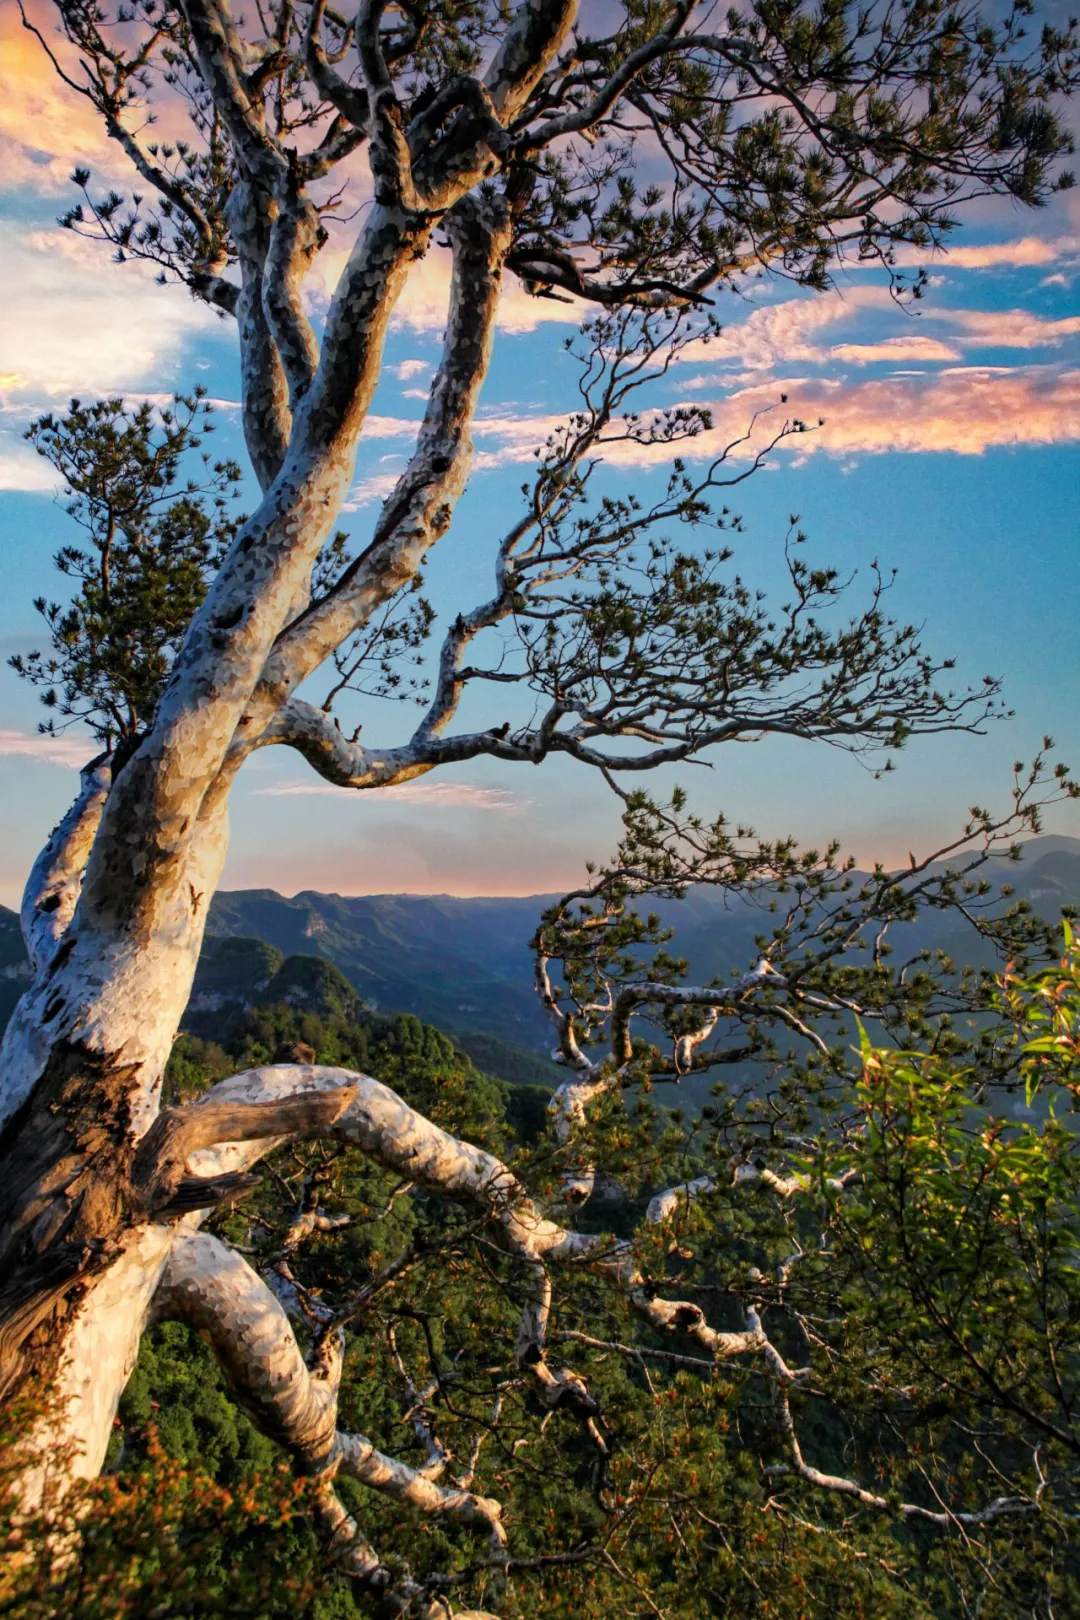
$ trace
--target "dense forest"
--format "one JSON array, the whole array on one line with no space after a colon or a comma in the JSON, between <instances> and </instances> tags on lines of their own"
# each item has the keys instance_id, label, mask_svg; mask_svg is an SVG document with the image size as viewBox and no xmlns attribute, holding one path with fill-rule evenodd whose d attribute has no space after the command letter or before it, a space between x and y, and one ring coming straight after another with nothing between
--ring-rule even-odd
<instances>
[{"instance_id":1,"label":"dense forest","mask_svg":"<svg viewBox=\"0 0 1080 1620\"><path fill-rule=\"evenodd\" d=\"M784 1436L766 1383L746 1368L714 1364L637 1329L588 1276L562 1278L552 1339L584 1345L589 1395L543 1409L521 1365L499 1357L517 1315L513 1266L478 1239L476 1222L347 1148L295 1143L271 1157L245 1199L213 1217L212 1228L255 1262L312 1342L332 1317L347 1341L340 1401L382 1451L411 1460L423 1478L497 1489L515 1542L509 1562L482 1520L465 1537L342 1480L341 1500L438 1590L478 1585L506 1616L630 1614L909 1617L1067 1613L1080 1599L1080 1562L1071 1528L1078 1479L1054 1417L1053 1380L1068 1370L1080 1309L1072 1251L1079 1166L1070 1122L1004 1130L984 1103L976 1112L962 1069L890 1059L901 1109L864 1102L877 1156L899 1153L892 1193L917 1205L918 1264L897 1243L881 1162L873 1196L844 1223L809 1177L797 1214L734 1192L684 1212L667 1247L666 1270L711 1298L718 1321L735 1277L793 1258L791 1246L830 1242L833 1277L807 1276L779 1345L814 1344L816 1311L833 1310L824 1376L800 1394L802 1448L822 1468L857 1472L882 1498L877 1513L793 1491L783 1479ZM368 1613L347 1574L328 1565L308 1482L295 1478L279 1446L246 1417L211 1350L191 1328L166 1321L148 1331L121 1401L102 1479L88 1488L78 1530L23 1526L13 1537L30 1554L5 1585L4 1612L30 1617L305 1615L322 1620ZM533 1185L549 1180L548 1091L486 1077L453 1042L411 1016L365 1017L335 969L309 974L306 997L232 1014L223 1044L184 1034L167 1069L168 1102L187 1102L228 1073L271 1063L313 1062L374 1073L433 1121L497 1152ZM592 1201L606 1230L631 1232L649 1196L674 1174L715 1163L715 1138L641 1096L619 1098L597 1135L606 1164L636 1190L623 1205L613 1183ZM996 1038L1023 1039L1025 1084L1054 1109L1080 1094L1074 1030L1080 1025L1080 959L1068 954L1063 968L1006 988L996 1008ZM1034 1466L1038 1513L1019 1495L968 1523L964 1507L1007 1476L1012 1490ZM928 1278L965 1325L962 1347L950 1347L923 1289ZM995 1354L1016 1382L1004 1391L976 1360L966 1376L956 1353L980 1355L1002 1331ZM951 1496L942 1524L900 1511L910 1486L927 1502ZM1057 1392L1067 1421L1074 1398L1069 1383ZM1037 1325L1050 1288L1055 1316ZM726 1086L707 1113L719 1124ZM590 1331L566 1328L586 1312Z\"/></svg>"}]
</instances>

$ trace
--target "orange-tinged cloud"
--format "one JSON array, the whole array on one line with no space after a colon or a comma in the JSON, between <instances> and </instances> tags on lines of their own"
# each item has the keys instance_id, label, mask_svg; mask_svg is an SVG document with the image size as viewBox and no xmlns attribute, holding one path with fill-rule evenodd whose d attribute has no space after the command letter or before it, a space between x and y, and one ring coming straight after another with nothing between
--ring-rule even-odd
<instances>
[{"instance_id":1,"label":"orange-tinged cloud","mask_svg":"<svg viewBox=\"0 0 1080 1620\"><path fill-rule=\"evenodd\" d=\"M885 287L854 287L845 294L813 295L790 299L755 309L745 320L725 325L719 335L693 342L680 351L680 363L737 363L748 371L766 371L786 363L821 363L829 353L812 340L823 328L851 319L864 310L880 310L893 304Z\"/></svg>"},{"instance_id":2,"label":"orange-tinged cloud","mask_svg":"<svg viewBox=\"0 0 1080 1620\"><path fill-rule=\"evenodd\" d=\"M675 454L696 461L715 458L746 433L756 412L761 414L751 438L732 452L732 460L742 462L765 449L786 421L803 420L813 430L792 435L783 441L782 452L804 455L819 452L835 455L944 452L975 456L993 448L1080 443L1080 369L1057 366L1003 367L952 367L936 374L895 374L852 383L838 379L797 377L743 386L709 403L713 428L676 447L611 444L604 455L612 466L649 468L667 464ZM482 451L477 458L478 470L532 460L532 450L561 422L558 416L492 417L475 424Z\"/></svg>"},{"instance_id":3,"label":"orange-tinged cloud","mask_svg":"<svg viewBox=\"0 0 1080 1620\"><path fill-rule=\"evenodd\" d=\"M789 413L814 426L814 431L785 440L785 449L803 454L821 452L835 455L944 452L974 456L995 448L1080 442L1080 370L1050 366L1017 368L957 368L926 377L881 377L855 383L794 379L743 389L713 405L715 427L685 449L696 459L716 454L744 430L755 410L774 409L761 423L752 442L755 448L762 446ZM642 460L617 446L612 461L633 462ZM788 394L786 406L778 403L778 391Z\"/></svg>"},{"instance_id":4,"label":"orange-tinged cloud","mask_svg":"<svg viewBox=\"0 0 1080 1620\"><path fill-rule=\"evenodd\" d=\"M100 117L87 99L74 92L60 80L38 39L23 27L17 7L11 5L0 11L0 185L24 185L51 192L67 189L71 167L78 161L105 175L131 172L118 146L107 138ZM78 75L74 56L55 32L55 20L45 6L30 6L27 11L63 62Z\"/></svg>"},{"instance_id":5,"label":"orange-tinged cloud","mask_svg":"<svg viewBox=\"0 0 1080 1620\"><path fill-rule=\"evenodd\" d=\"M375 804L392 800L420 808L457 809L505 814L519 813L528 803L504 789L477 785L465 782L437 780L413 782L391 787L364 790L365 801ZM331 796L340 799L357 798L356 790L327 783L315 777L293 780L254 790L257 797Z\"/></svg>"},{"instance_id":6,"label":"orange-tinged cloud","mask_svg":"<svg viewBox=\"0 0 1080 1620\"><path fill-rule=\"evenodd\" d=\"M115 184L124 190L137 182L137 175L119 144L107 136L102 119L88 98L61 80L41 41L22 24L18 6L11 0L0 0L0 186L29 186L39 192L75 194L68 178L77 163L90 168L94 184ZM176 139L191 135L190 119L182 99L162 89L159 81L153 92L153 106L132 116L131 128L143 127L143 139ZM28 17L75 86L84 79L79 56L57 30L55 8L45 0L22 0ZM151 133L145 128L152 110L154 127Z\"/></svg>"},{"instance_id":7,"label":"orange-tinged cloud","mask_svg":"<svg viewBox=\"0 0 1080 1620\"><path fill-rule=\"evenodd\" d=\"M1051 320L1021 309L1005 311L981 311L966 309L929 310L930 319L950 322L960 330L957 340L968 347L989 348L1000 347L1025 349L1058 347L1069 338L1080 335L1080 316Z\"/></svg>"},{"instance_id":8,"label":"orange-tinged cloud","mask_svg":"<svg viewBox=\"0 0 1080 1620\"><path fill-rule=\"evenodd\" d=\"M833 360L853 364L956 361L962 349L1056 347L1080 333L1080 316L1051 320L1022 309L991 311L928 304L916 314L899 315L886 288L856 288L847 294L797 298L758 308L744 321L726 326L719 336L691 344L679 355L682 362L737 364L748 373L770 371L793 364L825 364ZM903 322L903 333L823 346L817 338L824 328L869 315L879 326L886 317ZM950 328L946 342L919 329L924 322ZM692 383L696 390L707 384L700 377Z\"/></svg>"}]
</instances>

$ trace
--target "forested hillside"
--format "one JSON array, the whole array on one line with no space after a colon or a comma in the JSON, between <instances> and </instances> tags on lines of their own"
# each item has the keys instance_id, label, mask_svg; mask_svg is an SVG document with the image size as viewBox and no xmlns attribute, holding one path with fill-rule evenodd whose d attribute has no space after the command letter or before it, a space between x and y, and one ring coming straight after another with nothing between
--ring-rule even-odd
<instances>
[{"instance_id":1,"label":"forested hillside","mask_svg":"<svg viewBox=\"0 0 1080 1620\"><path fill-rule=\"evenodd\" d=\"M1054 1126L1020 1134L998 1162L971 1139L966 1081L945 1068L898 1066L881 1093L862 1083L868 1165L879 1181L861 1202L857 1167L821 1156L819 1187L851 1185L849 1213L813 1185L788 1209L731 1188L695 1211L690 1194L670 1236L651 1240L652 1262L711 1301L715 1320L737 1324L735 1294L757 1280L765 1303L792 1318L774 1354L820 1345L826 1361L770 1385L745 1365L720 1366L680 1344L654 1329L627 1345L628 1313L588 1269L562 1277L549 1338L589 1368L552 1402L506 1348L518 1312L522 1270L483 1242L476 1219L341 1144L292 1142L203 1231L252 1258L316 1363L329 1333L346 1344L339 1407L382 1473L405 1469L408 1490L375 1497L343 1475L334 1483L341 1506L379 1534L389 1569L407 1565L436 1593L478 1588L507 1620L609 1620L611 1613L693 1620L707 1613L772 1620L968 1620L973 1608L993 1620L1029 1613L1069 1614L1080 1601L1080 1560L1069 1530L1069 1491L1037 1513L1025 1498L999 1494L1006 1464L1023 1477L1032 1434L1039 1491L1062 1456L1059 1421L1039 1359L1067 1338L1076 1292L1041 1221L1073 1228L1076 1157L1062 1158ZM220 1614L262 1620L358 1620L370 1613L366 1588L326 1555L318 1484L293 1479L273 1438L248 1419L211 1347L189 1326L166 1320L145 1333L72 1561L70 1533L50 1540L33 1530L0 1593L18 1620L205 1620ZM313 1063L373 1073L434 1122L499 1155L536 1186L550 1182L546 1089L502 1084L481 1073L453 1041L409 1015L371 1015L332 964L234 940L216 964L261 962L282 999L246 1010L230 1002L221 1041L181 1035L166 1073L166 1104L183 1106L238 1068ZM630 1233L657 1185L714 1163L715 1143L638 1099L618 1104L593 1135L599 1160L620 1178L594 1194L603 1229ZM996 1008L1024 1036L1068 1029L1080 1012L1080 958ZM792 1494L781 1419L797 1398L801 1451L814 1459L807 1500ZM1013 1387L998 1392L981 1362L1003 1327L1014 1335L1023 1316ZM1042 1072L1049 1095L1075 1084L1075 1055L1064 1053ZM786 1272L800 1258L799 1287L774 1297L760 1267ZM953 1346L934 1313L946 1299L964 1342ZM1012 1198L1034 1174L1046 1182L1031 1208ZM848 1473L859 1470L862 1510L847 1509ZM1044 983L1062 1015L1048 1024L1039 1008ZM831 1235L816 1267L809 1247L824 1222ZM496 1484L499 1505L476 1493L480 1477ZM0 1521L9 1505L7 1473L0 1467ZM904 1252L906 1222L926 1252ZM598 1223L587 1207L577 1217L585 1234ZM413 1511L429 1492L438 1516ZM1037 1317L1046 1287L1053 1316ZM891 1118L893 1084L905 1112ZM959 1309L953 1282L972 1295ZM841 1289L846 1320L832 1318Z\"/></svg>"},{"instance_id":2,"label":"forested hillside","mask_svg":"<svg viewBox=\"0 0 1080 1620\"><path fill-rule=\"evenodd\" d=\"M220 891L212 900L207 935L183 1027L208 1039L229 1033L239 1010L291 1001L350 1016L361 1004L373 1013L409 1013L450 1033L481 1069L513 1083L555 1085L556 1072L548 1059L552 1033L535 991L530 943L547 897L457 899L449 896L343 896L305 892L292 897L261 891ZM679 900L654 899L652 906L664 924L677 930L678 948L693 978L705 982L743 969L753 953L755 937L772 926L767 905L701 885ZM1050 835L1027 841L1021 864L992 863L991 882L1014 889L1009 903L1025 899L1038 914L1054 919L1062 908L1080 903L1080 839ZM891 942L896 953L929 948L945 950L959 963L992 967L994 955L975 932L959 929L948 915L924 911L914 923L894 925ZM29 969L15 914L0 907L0 1029L28 979ZM691 1084L687 1094L699 1103L708 1092Z\"/></svg>"}]
</instances>

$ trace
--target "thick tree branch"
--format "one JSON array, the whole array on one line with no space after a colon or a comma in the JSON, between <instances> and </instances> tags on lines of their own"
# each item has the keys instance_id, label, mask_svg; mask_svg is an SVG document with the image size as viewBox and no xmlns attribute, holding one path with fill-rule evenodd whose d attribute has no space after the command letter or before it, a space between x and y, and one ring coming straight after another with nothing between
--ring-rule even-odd
<instances>
[{"instance_id":1,"label":"thick tree branch","mask_svg":"<svg viewBox=\"0 0 1080 1620\"><path fill-rule=\"evenodd\" d=\"M445 221L453 251L453 269L443 358L434 381L414 455L380 516L372 542L332 589L285 631L272 652L243 735L245 741L273 716L285 698L388 599L405 587L417 572L430 546L445 532L467 480L473 453L470 428L490 359L502 263L509 241L509 218L504 205L496 199L465 198ZM289 722L275 722L265 741L288 741ZM312 752L320 751L311 726L303 722ZM308 712L305 705L295 711L297 719Z\"/></svg>"},{"instance_id":2,"label":"thick tree branch","mask_svg":"<svg viewBox=\"0 0 1080 1620\"><path fill-rule=\"evenodd\" d=\"M275 180L287 170L287 161L283 150L267 129L263 103L258 94L252 95L245 83L245 46L232 14L230 0L181 0L204 81L227 128L238 158L249 175L273 188Z\"/></svg>"},{"instance_id":3,"label":"thick tree branch","mask_svg":"<svg viewBox=\"0 0 1080 1620\"><path fill-rule=\"evenodd\" d=\"M517 10L485 77L485 84L496 112L504 124L509 125L524 108L532 93L567 38L577 13L577 0L524 0Z\"/></svg>"},{"instance_id":4,"label":"thick tree branch","mask_svg":"<svg viewBox=\"0 0 1080 1620\"><path fill-rule=\"evenodd\" d=\"M602 1235L570 1231L545 1215L499 1158L450 1135L408 1106L394 1091L369 1077L342 1070L316 1066L275 1066L246 1071L218 1084L207 1093L205 1106L226 1102L260 1103L341 1086L356 1087L356 1097L324 1133L358 1146L386 1168L455 1201L468 1202L487 1216L502 1247L531 1267L539 1289L527 1318L534 1332L541 1332L547 1319L542 1267L559 1261L586 1260L603 1279L623 1295L636 1313L658 1331L685 1333L718 1360L757 1352L763 1344L759 1329L730 1333L712 1328L697 1304L659 1299L654 1286L638 1270L629 1244ZM211 1175L248 1169L267 1149L238 1143L192 1155L195 1174Z\"/></svg>"},{"instance_id":5,"label":"thick tree branch","mask_svg":"<svg viewBox=\"0 0 1080 1620\"><path fill-rule=\"evenodd\" d=\"M292 425L288 380L267 316L263 293L271 227L267 212L267 196L251 181L239 179L231 194L227 210L230 228L237 243L242 283L236 297L239 345L242 412L245 442L260 488L267 492L280 471L287 452Z\"/></svg>"},{"instance_id":6,"label":"thick tree branch","mask_svg":"<svg viewBox=\"0 0 1080 1620\"><path fill-rule=\"evenodd\" d=\"M288 383L293 410L309 386L318 361L318 345L302 301L302 281L322 239L317 213L275 138L267 131L264 107L243 78L244 49L227 0L186 0L185 10L205 80L232 141L242 180L230 202L230 225L240 253L246 296L242 294L241 340L246 424L264 423L263 434L248 434L256 442L253 457L264 490L282 462L290 426L279 402L275 358L267 348L267 337L253 305L260 298L266 325Z\"/></svg>"},{"instance_id":7,"label":"thick tree branch","mask_svg":"<svg viewBox=\"0 0 1080 1620\"><path fill-rule=\"evenodd\" d=\"M110 852L117 836L145 851L143 859L161 873L188 854L189 836L215 783L273 642L301 595L348 484L356 438L374 392L388 321L411 260L430 230L429 224L375 208L344 274L329 316L327 340L316 376L295 419L288 458L255 514L249 519L194 619L157 712L154 729L113 790L88 872L84 898L90 894L99 919L137 908L150 891L113 867Z\"/></svg>"},{"instance_id":8,"label":"thick tree branch","mask_svg":"<svg viewBox=\"0 0 1080 1620\"><path fill-rule=\"evenodd\" d=\"M615 997L611 1025L611 1048L614 1061L621 1065L630 1061L633 1054L630 1027L632 1016L636 1009L647 1004L665 1007L697 1006L716 1009L742 1000L764 984L782 988L785 980L764 957L754 968L730 986L722 987L671 985L643 983L625 985Z\"/></svg>"},{"instance_id":9,"label":"thick tree branch","mask_svg":"<svg viewBox=\"0 0 1080 1620\"><path fill-rule=\"evenodd\" d=\"M80 790L71 808L54 830L31 869L21 903L21 923L23 936L33 971L38 972L49 962L69 925L80 894L84 874L111 785L112 762L109 756L100 756L82 769L80 780Z\"/></svg>"},{"instance_id":10,"label":"thick tree branch","mask_svg":"<svg viewBox=\"0 0 1080 1620\"><path fill-rule=\"evenodd\" d=\"M321 30L326 11L326 0L315 0L311 6L304 35L305 62L319 93L358 131L366 135L370 112L367 94L349 83L334 70L321 43Z\"/></svg>"},{"instance_id":11,"label":"thick tree branch","mask_svg":"<svg viewBox=\"0 0 1080 1620\"><path fill-rule=\"evenodd\" d=\"M305 1473L333 1477L338 1471L423 1513L484 1526L496 1547L506 1544L499 1503L464 1490L443 1488L422 1473L379 1452L367 1438L337 1429L337 1406L344 1348L334 1332L323 1337L312 1366L305 1363L280 1302L242 1256L207 1233L179 1233L154 1299L155 1318L182 1320L208 1338L231 1388L262 1431L289 1449Z\"/></svg>"},{"instance_id":12,"label":"thick tree branch","mask_svg":"<svg viewBox=\"0 0 1080 1620\"><path fill-rule=\"evenodd\" d=\"M200 1101L184 1107L164 1109L142 1139L134 1159L132 1177L151 1210L168 1203L183 1178L191 1155L225 1142L257 1141L271 1145L279 1139L305 1136L331 1127L355 1096L346 1088L335 1088L324 1093L306 1092L267 1102L241 1103Z\"/></svg>"},{"instance_id":13,"label":"thick tree branch","mask_svg":"<svg viewBox=\"0 0 1080 1620\"><path fill-rule=\"evenodd\" d=\"M387 0L360 0L353 31L362 74L367 90L370 161L376 201L388 207L416 209L420 200L413 179L411 156L392 77L382 49L381 26Z\"/></svg>"},{"instance_id":14,"label":"thick tree branch","mask_svg":"<svg viewBox=\"0 0 1080 1620\"><path fill-rule=\"evenodd\" d=\"M335 1336L327 1336L320 1361L311 1369L305 1363L280 1304L242 1256L206 1232L180 1232L174 1243L153 1304L155 1318L181 1320L207 1337L232 1389L263 1432L289 1449L307 1473L319 1473L328 1466L337 1434L337 1401L341 1372L341 1347Z\"/></svg>"},{"instance_id":15,"label":"thick tree branch","mask_svg":"<svg viewBox=\"0 0 1080 1620\"><path fill-rule=\"evenodd\" d=\"M312 382L319 361L319 345L305 307L302 290L304 278L326 235L311 199L290 175L275 188L276 217L272 224L263 272L262 289L264 309L289 383L291 408L294 413Z\"/></svg>"}]
</instances>

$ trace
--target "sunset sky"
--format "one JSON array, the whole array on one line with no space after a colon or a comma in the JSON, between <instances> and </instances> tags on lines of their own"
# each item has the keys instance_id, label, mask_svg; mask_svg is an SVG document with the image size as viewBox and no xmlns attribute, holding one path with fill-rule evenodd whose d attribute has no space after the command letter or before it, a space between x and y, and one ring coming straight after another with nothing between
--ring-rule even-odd
<instances>
[{"instance_id":1,"label":"sunset sky","mask_svg":"<svg viewBox=\"0 0 1080 1620\"><path fill-rule=\"evenodd\" d=\"M697 806L812 842L837 834L860 860L902 858L950 834L971 802L1004 803L1013 759L1027 759L1045 731L1080 768L1080 550L1080 190L1033 214L1001 202L970 212L948 255L931 264L929 292L914 313L898 307L878 271L851 269L823 296L765 279L721 300L722 338L675 368L658 401L710 404L717 425L693 450L713 455L767 405L826 425L780 448L731 502L746 520L735 563L748 582L779 590L788 514L799 513L815 560L859 573L851 590L855 606L872 558L900 570L891 605L899 618L924 623L929 650L958 657L958 681L1000 674L1015 717L984 736L915 740L882 782L845 754L800 743L731 748L663 780L686 782ZM70 167L85 162L99 184L126 184L122 156L54 76L11 0L0 0L0 264L0 503L4 564L0 633L2 659L41 643L31 599L61 586L50 559L70 530L46 466L21 439L31 417L79 395L163 396L201 382L220 404L220 440L240 453L235 333L178 287L159 288L149 267L111 264L108 250L57 229L56 216L71 202ZM325 787L292 753L268 749L246 768L233 795L233 837L224 886L369 892L535 893L576 881L585 858L605 856L618 834L614 801L585 768L558 761L539 769L478 762L404 788L360 796ZM576 367L562 347L583 311L529 298L515 282L508 288L477 430L478 465L452 529L427 569L428 594L454 612L488 593L493 544L514 513L535 446L572 401ZM437 250L419 267L398 310L344 525L362 543L416 433L444 320L447 266ZM37 696L5 667L0 668L0 789L4 805L0 900L14 906L31 859L74 792L76 766L92 751L81 734L39 738ZM365 713L365 737L392 744L406 736L414 717L386 703ZM338 228L311 281L317 314L347 251L348 232ZM641 454L624 457L617 475L640 491L661 485L664 466ZM1050 817L1047 830L1080 834L1076 807Z\"/></svg>"}]
</instances>

